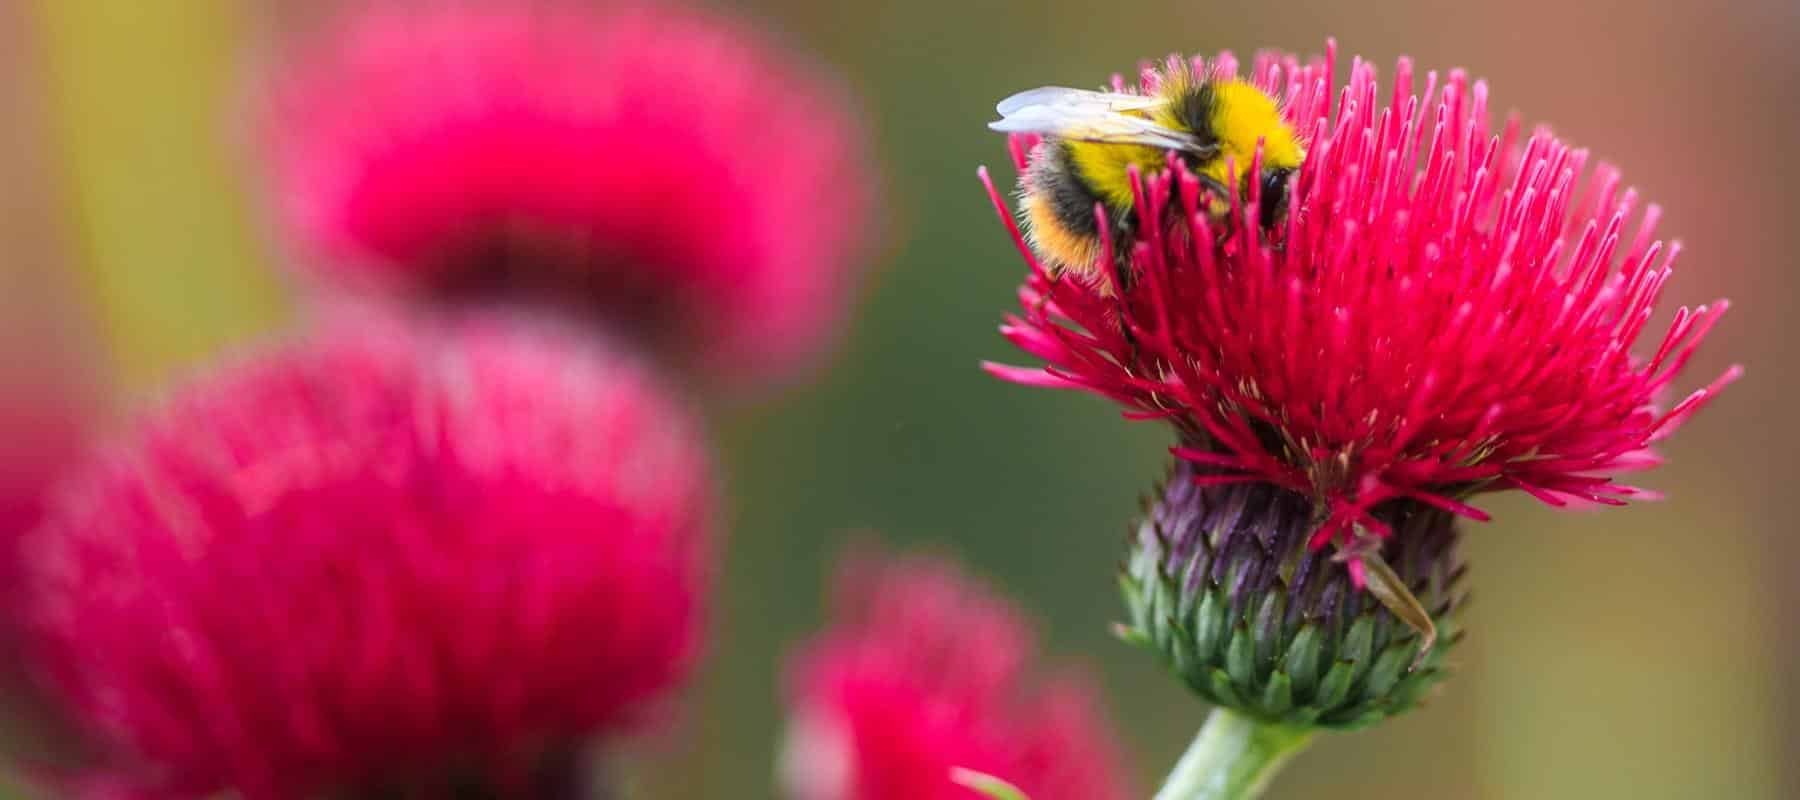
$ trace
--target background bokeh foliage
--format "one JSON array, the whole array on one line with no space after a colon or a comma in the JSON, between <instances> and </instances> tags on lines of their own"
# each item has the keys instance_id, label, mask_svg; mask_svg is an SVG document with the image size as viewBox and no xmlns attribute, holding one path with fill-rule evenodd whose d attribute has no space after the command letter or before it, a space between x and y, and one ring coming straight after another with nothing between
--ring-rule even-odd
<instances>
[{"instance_id":1,"label":"background bokeh foliage","mask_svg":"<svg viewBox=\"0 0 1800 800\"><path fill-rule=\"evenodd\" d=\"M681 724L625 768L645 797L767 796L779 722L779 658L821 620L821 578L847 538L865 532L957 552L1013 594L1041 620L1050 649L1099 673L1147 784L1174 759L1205 712L1146 658L1107 636L1117 609L1111 574L1134 499L1162 470L1164 432L1153 425L1124 423L1101 401L1004 385L978 372L978 359L1015 357L993 330L1022 269L973 177L979 163L1010 180L1002 140L982 129L995 98L1038 83L1095 84L1146 55L1266 46L1315 51L1328 35L1386 68L1403 51L1425 69L1465 66L1492 82L1496 107L1515 108L1622 165L1631 181L1667 209L1663 230L1688 246L1668 296L1693 304L1728 294L1737 304L1691 369L1701 377L1743 360L1750 375L1668 446L1673 463L1646 479L1670 500L1619 511L1560 514L1517 499L1488 502L1499 520L1471 530L1474 597L1462 671L1429 708L1368 733L1328 737L1283 777L1271 797L1659 798L1800 796L1799 586L1790 486L1800 474L1791 309L1800 296L1799 162L1784 151L1800 134L1792 86L1800 74L1800 11L1784 0L1662 4L1536 0L1446 8L1421 0L1376 3L1014 0L765 0L737 6L818 55L863 93L887 181L881 262L841 353L813 383L774 402L721 416L733 518L712 656ZM246 338L279 328L289 316L238 119L247 57L317 10L278 3L29 0L0 7L0 106L10 123L0 147L8 314L54 307L91 327L120 385L139 393Z\"/></svg>"}]
</instances>

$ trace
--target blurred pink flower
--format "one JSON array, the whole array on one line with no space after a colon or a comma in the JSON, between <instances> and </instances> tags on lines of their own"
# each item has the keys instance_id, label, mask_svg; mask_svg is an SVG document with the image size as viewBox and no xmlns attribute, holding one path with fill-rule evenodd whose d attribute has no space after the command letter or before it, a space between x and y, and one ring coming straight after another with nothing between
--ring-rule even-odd
<instances>
[{"instance_id":1,"label":"blurred pink flower","mask_svg":"<svg viewBox=\"0 0 1800 800\"><path fill-rule=\"evenodd\" d=\"M1030 631L1011 607L948 563L916 556L877 565L878 554L849 559L837 575L835 622L791 661L789 679L790 726L782 777L793 800L973 800L979 795L950 781L951 768L969 768L1002 778L1023 789L1034 800L1104 800L1127 797L1119 753L1094 692L1082 675L1066 674L1035 682L1027 672L1035 650Z\"/></svg>"},{"instance_id":2,"label":"blurred pink flower","mask_svg":"<svg viewBox=\"0 0 1800 800\"><path fill-rule=\"evenodd\" d=\"M1310 534L1313 548L1336 542L1348 548L1352 578L1363 579L1359 555L1392 533L1373 511L1388 501L1418 502L1480 520L1487 515L1464 501L1477 492L1518 488L1550 504L1623 502L1649 493L1613 481L1617 475L1656 464L1650 445L1669 435L1740 373L1736 367L1668 408L1658 404L1727 304L1681 309L1643 357L1632 355L1680 250L1654 239L1660 209L1641 204L1611 165L1585 171L1589 156L1540 129L1522 141L1516 118L1496 135L1489 129L1486 85L1454 70L1443 83L1431 72L1416 95L1411 62L1402 59L1385 94L1371 65L1358 60L1333 114L1330 57L1303 64L1290 55L1262 54L1248 79L1282 100L1286 117L1311 144L1292 185L1291 213L1265 233L1255 218L1260 197L1235 198L1229 219L1215 222L1203 210L1200 183L1184 170L1143 176L1137 215L1169 222L1147 227L1129 258L1129 288L1117 297L1078 280L1050 278L1019 242L1032 271L1020 293L1021 315L1008 317L1002 332L1048 368L988 367L1004 379L1029 385L1086 390L1115 400L1134 418L1171 420L1182 435L1175 453L1201 467L1203 486L1263 480L1310 498L1325 521ZM1021 171L1035 141L1021 137L1012 149ZM1227 54L1209 66L1220 74L1235 74L1236 62ZM989 191L1009 227L1011 217L990 182Z\"/></svg>"},{"instance_id":3,"label":"blurred pink flower","mask_svg":"<svg viewBox=\"0 0 1800 800\"><path fill-rule=\"evenodd\" d=\"M506 796L567 777L585 741L632 730L688 671L697 649L706 574L709 462L690 420L635 366L582 337L520 319L487 317L434 329L351 323L245 359L179 392L61 491L28 552L31 632L49 682L106 752L89 785L159 797L305 798L434 795L473 785Z\"/></svg>"},{"instance_id":4,"label":"blurred pink flower","mask_svg":"<svg viewBox=\"0 0 1800 800\"><path fill-rule=\"evenodd\" d=\"M596 11L572 3L502 2L364 11L350 15L311 48L302 48L277 68L264 133L273 160L275 201L308 266L333 281L456 295L531 294L602 317L679 354L712 381L774 381L791 375L830 344L849 297L874 192L847 94L817 71L747 26L696 11L636 5Z\"/></svg>"}]
</instances>

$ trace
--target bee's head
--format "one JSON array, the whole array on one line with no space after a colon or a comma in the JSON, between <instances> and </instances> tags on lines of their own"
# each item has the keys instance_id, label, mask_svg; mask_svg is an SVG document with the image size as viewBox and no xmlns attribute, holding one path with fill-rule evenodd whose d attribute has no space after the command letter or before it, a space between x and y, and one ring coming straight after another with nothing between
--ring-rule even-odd
<instances>
[{"instance_id":1,"label":"bee's head","mask_svg":"<svg viewBox=\"0 0 1800 800\"><path fill-rule=\"evenodd\" d=\"M1260 223L1265 228L1273 227L1281 223L1288 209L1290 182L1295 170L1288 168L1271 168L1263 171L1257 178L1256 195L1259 200L1258 210ZM1225 214L1229 210L1231 193L1223 183L1205 174L1197 174L1198 182L1210 194L1212 212L1217 216ZM1246 176L1241 182L1244 188L1237 196L1248 200L1252 195L1250 191L1250 177Z\"/></svg>"},{"instance_id":2,"label":"bee's head","mask_svg":"<svg viewBox=\"0 0 1800 800\"><path fill-rule=\"evenodd\" d=\"M1266 169L1261 175L1259 217L1263 226L1274 226L1280 222L1287 209L1289 185L1294 170L1287 168Z\"/></svg>"}]
</instances>

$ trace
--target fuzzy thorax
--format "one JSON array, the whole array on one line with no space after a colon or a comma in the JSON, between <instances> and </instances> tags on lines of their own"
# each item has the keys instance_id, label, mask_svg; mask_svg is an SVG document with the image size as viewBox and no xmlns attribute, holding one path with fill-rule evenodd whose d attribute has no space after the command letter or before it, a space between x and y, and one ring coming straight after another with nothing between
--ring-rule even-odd
<instances>
[{"instance_id":1,"label":"fuzzy thorax","mask_svg":"<svg viewBox=\"0 0 1800 800\"><path fill-rule=\"evenodd\" d=\"M1263 167L1270 169L1297 169L1305 156L1296 134L1283 116L1279 103L1266 92L1241 79L1200 80L1188 68L1165 70L1155 91L1165 102L1150 114L1155 122L1170 129L1193 133L1202 141L1218 148L1211 157L1190 159L1190 169L1222 186L1242 186L1260 147ZM1155 147L1070 140L1066 141L1072 165L1082 180L1110 209L1130 209L1134 204L1131 171L1146 175L1167 169L1168 151Z\"/></svg>"}]
</instances>

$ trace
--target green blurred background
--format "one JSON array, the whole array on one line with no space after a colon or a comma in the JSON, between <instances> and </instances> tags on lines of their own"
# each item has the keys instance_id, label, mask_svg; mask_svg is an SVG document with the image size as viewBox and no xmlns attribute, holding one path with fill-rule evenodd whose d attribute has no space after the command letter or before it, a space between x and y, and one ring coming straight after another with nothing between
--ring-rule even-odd
<instances>
[{"instance_id":1,"label":"green blurred background","mask_svg":"<svg viewBox=\"0 0 1800 800\"><path fill-rule=\"evenodd\" d=\"M864 95L888 184L885 251L842 352L810 387L721 417L733 521L713 653L685 720L633 767L650 798L770 797L780 657L822 619L820 580L848 534L865 530L958 552L1035 612L1057 657L1086 661L1101 675L1146 787L1171 763L1205 713L1148 660L1107 637L1116 607L1111 571L1133 498L1161 471L1163 429L1120 421L1101 401L1001 385L975 368L980 358L1016 359L993 329L1022 270L973 177L979 163L1010 176L1001 139L983 130L995 98L1038 83L1091 84L1147 55L1271 46L1313 52L1327 36L1385 66L1406 52L1424 69L1463 66L1492 81L1494 99L1621 164L1638 187L1668 208L1663 230L1688 246L1668 295L1681 303L1731 296L1738 303L1691 369L1695 383L1740 360L1750 375L1667 446L1673 463L1647 478L1669 501L1603 513L1556 513L1517 498L1489 502L1499 518L1469 537L1475 593L1460 675L1431 707L1370 732L1327 737L1283 776L1270 797L1595 798L1800 797L1800 603L1792 485L1799 473L1792 344L1800 246L1800 159L1788 152L1800 139L1800 11L1790 0L1662 5L1541 0L1440 7L1430 2L1001 2L997 0L767 0L740 7L840 71ZM90 332L119 386L138 394L232 344L281 326L288 313L235 121L247 56L306 7L219 0L20 0L0 4L0 243L7 253L6 320L50 318ZM7 347L14 357L62 357L59 345ZM39 335L44 328L14 325L9 336Z\"/></svg>"}]
</instances>

